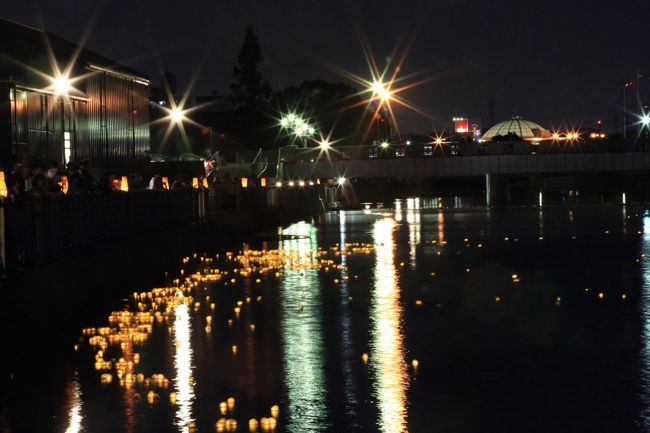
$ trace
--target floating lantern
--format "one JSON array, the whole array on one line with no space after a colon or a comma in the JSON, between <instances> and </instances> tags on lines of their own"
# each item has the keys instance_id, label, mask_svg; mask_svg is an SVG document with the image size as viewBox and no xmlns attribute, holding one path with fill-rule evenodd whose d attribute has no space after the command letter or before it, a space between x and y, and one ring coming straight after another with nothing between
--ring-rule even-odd
<instances>
[{"instance_id":1,"label":"floating lantern","mask_svg":"<svg viewBox=\"0 0 650 433\"><path fill-rule=\"evenodd\" d=\"M238 349L237 346L238 345L232 345L231 349L233 354L236 354Z\"/></svg>"},{"instance_id":2,"label":"floating lantern","mask_svg":"<svg viewBox=\"0 0 650 433\"><path fill-rule=\"evenodd\" d=\"M217 432L224 432L226 429L226 421L223 417L216 422L215 427Z\"/></svg>"},{"instance_id":3,"label":"floating lantern","mask_svg":"<svg viewBox=\"0 0 650 433\"><path fill-rule=\"evenodd\" d=\"M279 415L279 406L277 405L273 405L270 410L272 416L277 419Z\"/></svg>"},{"instance_id":4,"label":"floating lantern","mask_svg":"<svg viewBox=\"0 0 650 433\"><path fill-rule=\"evenodd\" d=\"M193 177L192 180L192 188L197 189L199 188L199 181L198 177Z\"/></svg>"},{"instance_id":5,"label":"floating lantern","mask_svg":"<svg viewBox=\"0 0 650 433\"><path fill-rule=\"evenodd\" d=\"M171 392L169 396L169 400L172 405L174 405L176 402L176 394L175 392Z\"/></svg>"},{"instance_id":6,"label":"floating lantern","mask_svg":"<svg viewBox=\"0 0 650 433\"><path fill-rule=\"evenodd\" d=\"M248 423L249 429L249 431L254 432L256 432L258 428L259 423L258 422L255 418L251 418Z\"/></svg>"},{"instance_id":7,"label":"floating lantern","mask_svg":"<svg viewBox=\"0 0 650 433\"><path fill-rule=\"evenodd\" d=\"M241 180L241 187L243 188L247 188L248 186L248 178L244 177L242 177Z\"/></svg>"},{"instance_id":8,"label":"floating lantern","mask_svg":"<svg viewBox=\"0 0 650 433\"><path fill-rule=\"evenodd\" d=\"M170 188L169 181L168 177L162 177L163 188L166 190L169 190Z\"/></svg>"},{"instance_id":9,"label":"floating lantern","mask_svg":"<svg viewBox=\"0 0 650 433\"><path fill-rule=\"evenodd\" d=\"M419 361L417 359L413 359L411 363L412 367L415 369L417 369L419 366Z\"/></svg>"},{"instance_id":10,"label":"floating lantern","mask_svg":"<svg viewBox=\"0 0 650 433\"><path fill-rule=\"evenodd\" d=\"M621 297L624 301L627 297L627 295L626 294L622 294Z\"/></svg>"},{"instance_id":11,"label":"floating lantern","mask_svg":"<svg viewBox=\"0 0 650 433\"><path fill-rule=\"evenodd\" d=\"M261 177L260 182L261 187L266 187L267 185L267 180L266 178L262 178Z\"/></svg>"},{"instance_id":12,"label":"floating lantern","mask_svg":"<svg viewBox=\"0 0 650 433\"><path fill-rule=\"evenodd\" d=\"M599 294L598 292L598 298L602 300L604 297L604 293L600 292Z\"/></svg>"},{"instance_id":13,"label":"floating lantern","mask_svg":"<svg viewBox=\"0 0 650 433\"><path fill-rule=\"evenodd\" d=\"M233 397L229 397L227 400L227 406L230 411L234 410L235 406L235 400Z\"/></svg>"},{"instance_id":14,"label":"floating lantern","mask_svg":"<svg viewBox=\"0 0 650 433\"><path fill-rule=\"evenodd\" d=\"M367 363L369 358L368 354L367 353L363 353L362 355L362 359L364 363Z\"/></svg>"},{"instance_id":15,"label":"floating lantern","mask_svg":"<svg viewBox=\"0 0 650 433\"><path fill-rule=\"evenodd\" d=\"M209 186L208 184L208 180L207 178L203 178L202 181L202 185L206 190Z\"/></svg>"},{"instance_id":16,"label":"floating lantern","mask_svg":"<svg viewBox=\"0 0 650 433\"><path fill-rule=\"evenodd\" d=\"M418 299L418 300L415 301L415 303L416 305L420 306L422 305L422 301Z\"/></svg>"},{"instance_id":17,"label":"floating lantern","mask_svg":"<svg viewBox=\"0 0 650 433\"><path fill-rule=\"evenodd\" d=\"M159 395L153 391L150 390L147 394L147 400L149 403L150 404L154 404L158 401L159 397Z\"/></svg>"},{"instance_id":18,"label":"floating lantern","mask_svg":"<svg viewBox=\"0 0 650 433\"><path fill-rule=\"evenodd\" d=\"M127 192L129 191L128 180L127 176L122 176L121 178L120 187L120 191Z\"/></svg>"},{"instance_id":19,"label":"floating lantern","mask_svg":"<svg viewBox=\"0 0 650 433\"><path fill-rule=\"evenodd\" d=\"M224 415L226 414L227 408L227 403L225 402L220 402L219 405L219 409L221 414Z\"/></svg>"}]
</instances>

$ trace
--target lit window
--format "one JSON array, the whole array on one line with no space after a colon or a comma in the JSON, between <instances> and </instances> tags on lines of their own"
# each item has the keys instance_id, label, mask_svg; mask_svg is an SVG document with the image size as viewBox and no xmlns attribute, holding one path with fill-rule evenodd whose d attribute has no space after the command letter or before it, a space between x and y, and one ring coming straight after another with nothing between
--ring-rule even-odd
<instances>
[{"instance_id":1,"label":"lit window","mask_svg":"<svg viewBox=\"0 0 650 433\"><path fill-rule=\"evenodd\" d=\"M65 130L64 135L64 159L66 164L70 161L71 155L71 133Z\"/></svg>"}]
</instances>

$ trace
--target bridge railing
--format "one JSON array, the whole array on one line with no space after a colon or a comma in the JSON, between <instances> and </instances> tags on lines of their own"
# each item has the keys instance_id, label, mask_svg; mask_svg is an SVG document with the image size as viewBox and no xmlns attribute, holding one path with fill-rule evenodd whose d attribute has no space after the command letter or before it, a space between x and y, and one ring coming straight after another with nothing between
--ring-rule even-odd
<instances>
[{"instance_id":1,"label":"bridge railing","mask_svg":"<svg viewBox=\"0 0 650 433\"><path fill-rule=\"evenodd\" d=\"M617 143L585 141L577 141L573 143L546 141L537 144L527 141L514 142L484 143L468 142L451 144L447 143L411 144L390 144L385 147L378 145L332 146L326 150L316 147L304 148L289 146L281 148L278 154L281 161L288 163L307 163L316 160L322 160L324 155L331 161L379 159L416 158L439 158L461 156L500 155L556 154L577 153L600 153L627 152L637 150L621 143Z\"/></svg>"}]
</instances>

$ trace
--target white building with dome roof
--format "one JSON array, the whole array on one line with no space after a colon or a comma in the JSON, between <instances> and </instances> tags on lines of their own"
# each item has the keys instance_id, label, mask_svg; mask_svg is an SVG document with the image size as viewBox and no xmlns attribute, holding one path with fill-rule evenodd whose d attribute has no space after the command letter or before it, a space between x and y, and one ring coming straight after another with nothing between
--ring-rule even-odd
<instances>
[{"instance_id":1,"label":"white building with dome roof","mask_svg":"<svg viewBox=\"0 0 650 433\"><path fill-rule=\"evenodd\" d=\"M482 135L481 140L482 142L491 141L497 136L505 136L509 134L514 134L526 141L532 141L550 139L551 135L550 131L536 123L528 120L523 119L519 116L515 116L508 120L498 123L490 128Z\"/></svg>"}]
</instances>

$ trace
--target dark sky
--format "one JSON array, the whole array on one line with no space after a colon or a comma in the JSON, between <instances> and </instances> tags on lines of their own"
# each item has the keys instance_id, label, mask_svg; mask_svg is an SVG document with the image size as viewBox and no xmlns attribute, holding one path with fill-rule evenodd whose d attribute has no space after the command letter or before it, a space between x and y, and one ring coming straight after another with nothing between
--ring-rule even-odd
<instances>
[{"instance_id":1,"label":"dark sky","mask_svg":"<svg viewBox=\"0 0 650 433\"><path fill-rule=\"evenodd\" d=\"M615 117L622 104L617 82L623 77L633 79L637 68L650 73L650 0L587 1L425 0L401 1L323 0L209 0L112 0L102 3L86 0L5 2L0 15L27 24L41 27L77 43L95 16L86 47L145 72L156 82L163 67L177 74L180 88L186 86L194 72L200 70L193 94L208 93L214 89L226 94L246 24L253 23L260 39L264 58L262 72L275 89L317 78L346 81L326 65L334 65L364 76L369 74L363 55L361 39L365 34L378 60L383 63L396 47L405 47L410 39L414 41L402 69L402 74L420 73L420 77L437 78L405 93L406 98L425 109L432 118L401 110L398 114L401 131L428 131L456 115L480 118L488 123L488 101L494 98L497 121L517 114L551 128L562 124L592 126L597 118L604 118L608 129L616 128ZM641 86L641 95L650 102L650 80Z\"/></svg>"}]
</instances>

